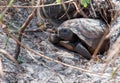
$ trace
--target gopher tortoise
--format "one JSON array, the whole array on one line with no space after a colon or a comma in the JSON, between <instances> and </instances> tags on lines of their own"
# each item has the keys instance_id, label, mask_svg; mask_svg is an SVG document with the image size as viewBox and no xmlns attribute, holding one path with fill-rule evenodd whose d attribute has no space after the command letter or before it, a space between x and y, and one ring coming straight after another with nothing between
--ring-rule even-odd
<instances>
[{"instance_id":1,"label":"gopher tortoise","mask_svg":"<svg viewBox=\"0 0 120 83\"><path fill-rule=\"evenodd\" d=\"M53 34L52 33L49 37L50 42L51 42L56 45L60 45L68 49L78 53L82 56L88 60L90 60L92 55L93 54L101 39L104 34L106 29L105 24L105 23L100 20L95 19L91 19L79 18L80 19L76 19L68 20L64 22L57 28L57 32ZM105 40L99 51L100 54L102 54L106 51L108 50L109 46L109 39L108 39L106 40Z\"/></svg>"}]
</instances>

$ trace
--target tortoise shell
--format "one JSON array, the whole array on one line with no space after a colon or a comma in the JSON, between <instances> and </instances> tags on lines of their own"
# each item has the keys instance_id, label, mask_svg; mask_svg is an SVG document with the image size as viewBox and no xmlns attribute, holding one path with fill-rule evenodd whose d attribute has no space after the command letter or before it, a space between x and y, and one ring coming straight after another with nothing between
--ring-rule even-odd
<instances>
[{"instance_id":1,"label":"tortoise shell","mask_svg":"<svg viewBox=\"0 0 120 83\"><path fill-rule=\"evenodd\" d=\"M96 49L96 48L99 43L99 42L103 35L106 29L105 27L105 23L100 20L90 19L86 18L88 19L82 18L78 19L74 19L66 21L59 26L58 30L62 28L69 28L73 33L77 35L79 39L86 43L88 47L93 48L91 49Z\"/></svg>"}]
</instances>

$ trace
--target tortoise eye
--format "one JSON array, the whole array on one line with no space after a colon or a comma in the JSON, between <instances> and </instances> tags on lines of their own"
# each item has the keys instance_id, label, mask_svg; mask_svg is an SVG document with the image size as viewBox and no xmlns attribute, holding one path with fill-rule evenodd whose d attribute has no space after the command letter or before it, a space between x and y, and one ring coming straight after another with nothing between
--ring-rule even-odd
<instances>
[{"instance_id":1,"label":"tortoise eye","mask_svg":"<svg viewBox=\"0 0 120 83\"><path fill-rule=\"evenodd\" d=\"M65 33L69 31L66 29L61 29L60 32Z\"/></svg>"}]
</instances>

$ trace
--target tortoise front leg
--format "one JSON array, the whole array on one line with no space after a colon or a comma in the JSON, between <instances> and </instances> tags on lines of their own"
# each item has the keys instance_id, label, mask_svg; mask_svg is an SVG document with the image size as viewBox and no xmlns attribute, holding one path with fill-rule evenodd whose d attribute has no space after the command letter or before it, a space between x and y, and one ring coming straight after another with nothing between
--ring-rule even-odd
<instances>
[{"instance_id":1,"label":"tortoise front leg","mask_svg":"<svg viewBox=\"0 0 120 83\"><path fill-rule=\"evenodd\" d=\"M75 51L88 60L90 60L92 56L91 55L90 53L82 44L78 43L75 48Z\"/></svg>"},{"instance_id":2,"label":"tortoise front leg","mask_svg":"<svg viewBox=\"0 0 120 83\"><path fill-rule=\"evenodd\" d=\"M71 51L74 51L75 46L70 43L69 43L66 41L60 41L59 44L65 48Z\"/></svg>"},{"instance_id":3,"label":"tortoise front leg","mask_svg":"<svg viewBox=\"0 0 120 83\"><path fill-rule=\"evenodd\" d=\"M92 59L91 58L91 54L89 52L82 44L78 43L76 46L70 43L67 43L63 41L60 41L59 44L64 47L68 49L69 50L74 51L78 53L82 56L88 60Z\"/></svg>"}]
</instances>

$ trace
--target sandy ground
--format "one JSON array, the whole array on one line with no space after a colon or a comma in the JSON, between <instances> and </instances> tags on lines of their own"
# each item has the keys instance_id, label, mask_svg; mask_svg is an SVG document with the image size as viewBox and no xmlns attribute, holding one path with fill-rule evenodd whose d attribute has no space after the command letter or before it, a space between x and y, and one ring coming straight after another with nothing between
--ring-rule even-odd
<instances>
[{"instance_id":1,"label":"sandy ground","mask_svg":"<svg viewBox=\"0 0 120 83\"><path fill-rule=\"evenodd\" d=\"M1 53L0 54L1 58L2 56L3 68L5 73L5 77L7 81L7 83L120 83L120 74L119 69L116 75L116 78L112 79L111 78L113 69L120 63L120 58L119 56L117 60L116 58L115 65L113 66L109 65L103 74L104 75L99 75L105 64L106 63L102 62L96 61L91 64L87 64L88 61L82 58L79 54L72 52L69 51L63 48L57 47L51 44L48 40L48 32L44 31L39 31L41 32L26 32L23 37L22 40L23 43L30 48L45 55L49 57L60 61L68 64L76 66L80 68L87 69L87 70L92 72L93 73L84 72L80 71L80 70L65 66L45 59L36 55L25 49L21 48L20 57L22 61L19 68L11 61L7 58ZM9 30L14 31L16 31L20 29L20 27L25 21L27 17L31 12L31 9L28 9L23 8L19 9L15 9L13 13L12 11L14 10L9 11L9 14L6 14L7 24L9 26ZM1 28L0 27L0 48L7 50L10 54L14 56L15 53L14 52L16 44L16 43L13 39L9 38L7 42L7 38L8 38ZM37 22L38 24L38 20L36 16L35 16L28 27L27 30L38 29ZM19 5L21 2L17 1L19 2L16 3L14 3ZM38 62L31 58L34 57ZM106 56L104 56L103 59L104 60ZM14 33L12 34L16 36ZM1 82L3 81L1 80L0 80ZM11 11L11 15L10 13Z\"/></svg>"}]
</instances>

